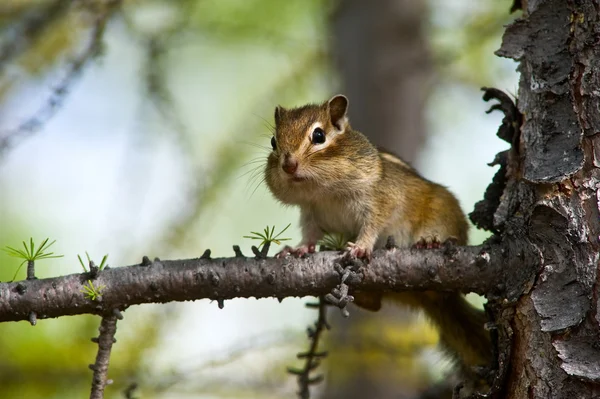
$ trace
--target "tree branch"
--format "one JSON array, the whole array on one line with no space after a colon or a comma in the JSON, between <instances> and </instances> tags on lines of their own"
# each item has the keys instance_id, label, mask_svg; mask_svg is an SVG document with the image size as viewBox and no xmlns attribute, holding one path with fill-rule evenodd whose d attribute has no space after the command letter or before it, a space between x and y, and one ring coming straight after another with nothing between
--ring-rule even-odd
<instances>
[{"instance_id":1,"label":"tree branch","mask_svg":"<svg viewBox=\"0 0 600 399\"><path fill-rule=\"evenodd\" d=\"M39 131L44 125L62 106L75 79L79 77L87 65L101 52L102 42L106 26L111 16L121 4L121 0L103 0L105 2L85 4L93 14L94 19L91 29L90 38L84 49L74 57L67 67L64 76L54 85L46 102L37 110L33 116L21 123L15 128L0 133L0 156L15 146L18 141ZM9 49L0 49L0 69L4 63L13 53ZM49 9L49 18L63 9L63 4L68 5L69 1L56 2L57 10ZM34 34L39 32L35 29Z\"/></svg>"},{"instance_id":2,"label":"tree branch","mask_svg":"<svg viewBox=\"0 0 600 399\"><path fill-rule=\"evenodd\" d=\"M90 399L102 399L104 396L104 390L109 381L107 378L110 357L112 346L116 341L115 339L117 319L123 318L120 312L116 310L115 311L103 317L99 329L99 336L96 338L92 338L92 341L98 343L98 350L96 360L94 364L89 367L94 371L93 375Z\"/></svg>"},{"instance_id":3,"label":"tree branch","mask_svg":"<svg viewBox=\"0 0 600 399\"><path fill-rule=\"evenodd\" d=\"M89 273L75 274L59 277L0 284L0 322L28 320L30 312L35 312L39 319L81 314L103 314L114 309L124 310L128 306L145 303L160 303L208 298L219 302L238 297L264 297L315 296L325 295L340 283L340 275L332 265L343 262L339 252L321 252L304 259L260 259L240 257L211 259L207 258L164 261L156 259L152 262L145 256L141 265L103 269L93 281L94 286L103 288L96 300L92 300L80 291L90 278ZM518 279L503 272L507 269L506 260L511 251L519 251L520 262L527 265L528 254L537 257L537 253L525 250L521 240L519 248L509 249L494 245L467 247L456 247L434 250L393 249L376 251L370 264L358 270L363 276L362 281L349 281L351 288L366 291L429 289L434 290L457 291L507 295L513 299L523 290L532 273L522 272ZM503 292L512 290L512 294Z\"/></svg>"},{"instance_id":4,"label":"tree branch","mask_svg":"<svg viewBox=\"0 0 600 399\"><path fill-rule=\"evenodd\" d=\"M20 18L16 18L16 22L9 23L8 27L3 27L1 32L5 40L0 45L0 73L5 68L9 61L15 58L26 50L31 47L32 43L47 31L48 27L61 18L68 12L72 2L69 0L57 0L37 7L33 6L31 11L26 13ZM8 16L15 7L15 5L8 5L5 10L0 9L0 13Z\"/></svg>"},{"instance_id":5,"label":"tree branch","mask_svg":"<svg viewBox=\"0 0 600 399\"><path fill-rule=\"evenodd\" d=\"M305 359L305 363L303 368L299 369L292 367L288 367L288 373L298 376L297 377L299 387L298 396L303 399L310 399L310 386L322 382L325 377L321 374L311 377L311 372L315 371L321 363L321 360L327 356L327 351L318 352L319 343L323 332L331 328L326 319L327 311L327 301L322 297L320 297L318 303L309 303L305 306L318 309L318 317L312 328L312 326L307 329L308 337L310 341L310 346L307 352L302 352L297 354L298 359Z\"/></svg>"}]
</instances>

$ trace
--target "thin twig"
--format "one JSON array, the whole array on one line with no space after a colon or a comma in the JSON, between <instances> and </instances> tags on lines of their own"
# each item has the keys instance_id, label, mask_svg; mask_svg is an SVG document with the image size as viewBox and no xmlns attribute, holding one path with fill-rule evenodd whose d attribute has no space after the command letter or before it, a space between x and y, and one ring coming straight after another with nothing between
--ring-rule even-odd
<instances>
[{"instance_id":1,"label":"thin twig","mask_svg":"<svg viewBox=\"0 0 600 399\"><path fill-rule=\"evenodd\" d=\"M31 280L36 278L35 275L35 262L32 260L28 260L27 263L27 280Z\"/></svg>"},{"instance_id":2,"label":"thin twig","mask_svg":"<svg viewBox=\"0 0 600 399\"><path fill-rule=\"evenodd\" d=\"M310 399L310 386L320 383L324 378L322 374L313 377L311 374L320 364L322 359L327 356L327 351L318 352L318 347L322 332L326 329L331 329L326 319L326 313L327 301L320 296L318 304L312 303L307 304L307 307L314 307L318 308L318 318L313 327L308 327L307 332L310 342L310 346L307 352L298 353L297 358L306 360L303 368L299 369L288 367L288 372L297 376L299 388L298 395L301 399Z\"/></svg>"},{"instance_id":3,"label":"thin twig","mask_svg":"<svg viewBox=\"0 0 600 399\"><path fill-rule=\"evenodd\" d=\"M103 399L104 395L104 388L111 382L107 379L110 356L112 345L116 342L115 338L117 320L120 315L113 313L103 316L99 329L100 334L99 334L98 338L94 338L93 341L98 343L98 350L95 363L89 367L94 371L93 375L90 399Z\"/></svg>"},{"instance_id":4,"label":"thin twig","mask_svg":"<svg viewBox=\"0 0 600 399\"><path fill-rule=\"evenodd\" d=\"M42 107L31 117L12 130L7 131L0 133L0 156L16 146L18 142L40 130L48 120L53 117L63 104L75 79L79 77L85 66L101 52L102 42L106 25L110 17L120 3L120 0L106 0L105 6L100 8L95 17L89 42L83 51L73 59L67 69L63 78L53 87L48 98Z\"/></svg>"},{"instance_id":5,"label":"thin twig","mask_svg":"<svg viewBox=\"0 0 600 399\"><path fill-rule=\"evenodd\" d=\"M33 7L32 11L28 12L16 21L7 27L2 29L1 33L4 40L0 45L0 72L5 68L8 62L18 56L27 49L56 21L61 18L69 9L71 5L71 0L57 0L38 7ZM5 12L9 11L12 6L5 6L8 8Z\"/></svg>"}]
</instances>

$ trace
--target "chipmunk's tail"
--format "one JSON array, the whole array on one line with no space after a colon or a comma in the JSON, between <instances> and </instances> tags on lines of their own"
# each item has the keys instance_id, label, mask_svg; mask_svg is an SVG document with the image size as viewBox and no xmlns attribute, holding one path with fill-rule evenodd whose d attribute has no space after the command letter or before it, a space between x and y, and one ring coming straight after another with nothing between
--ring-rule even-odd
<instances>
[{"instance_id":1,"label":"chipmunk's tail","mask_svg":"<svg viewBox=\"0 0 600 399\"><path fill-rule=\"evenodd\" d=\"M483 328L487 320L484 312L470 305L463 295L459 293L448 293L428 291L420 292L387 293L382 298L417 309L422 309L437 328L440 335L440 342L443 348L466 370L474 366L488 366L492 359L492 348L490 334ZM377 311L381 306L382 295L365 292L355 296L355 304L368 310Z\"/></svg>"},{"instance_id":2,"label":"chipmunk's tail","mask_svg":"<svg viewBox=\"0 0 600 399\"><path fill-rule=\"evenodd\" d=\"M420 298L420 305L434 324L438 327L442 346L464 366L468 368L475 366L488 366L492 358L492 349L490 333L483 327L487 320L485 313L469 304L463 295L458 293L427 292L416 293Z\"/></svg>"}]
</instances>

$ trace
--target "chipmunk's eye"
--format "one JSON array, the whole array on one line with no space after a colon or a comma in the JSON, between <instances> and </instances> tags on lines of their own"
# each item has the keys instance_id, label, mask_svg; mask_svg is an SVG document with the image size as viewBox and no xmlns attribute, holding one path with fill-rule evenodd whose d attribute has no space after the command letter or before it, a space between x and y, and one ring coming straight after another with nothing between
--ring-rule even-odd
<instances>
[{"instance_id":1,"label":"chipmunk's eye","mask_svg":"<svg viewBox=\"0 0 600 399\"><path fill-rule=\"evenodd\" d=\"M312 134L312 140L311 140L313 144L321 144L325 142L325 133L321 128L317 127L318 128L315 128Z\"/></svg>"},{"instance_id":2,"label":"chipmunk's eye","mask_svg":"<svg viewBox=\"0 0 600 399\"><path fill-rule=\"evenodd\" d=\"M275 151L277 147L275 138L274 135L271 139L271 144L273 151Z\"/></svg>"}]
</instances>

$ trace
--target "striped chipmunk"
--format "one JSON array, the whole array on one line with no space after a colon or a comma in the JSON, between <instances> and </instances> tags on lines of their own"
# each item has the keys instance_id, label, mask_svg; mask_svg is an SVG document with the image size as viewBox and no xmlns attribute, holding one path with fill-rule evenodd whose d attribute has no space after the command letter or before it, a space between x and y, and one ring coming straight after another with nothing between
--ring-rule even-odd
<instances>
[{"instance_id":1,"label":"striped chipmunk","mask_svg":"<svg viewBox=\"0 0 600 399\"><path fill-rule=\"evenodd\" d=\"M296 248L286 247L277 256L299 256L315 252L316 245L326 232L340 234L351 239L346 246L351 256L369 259L373 250L384 246L389 236L393 236L398 247L434 248L449 239L460 245L467 245L468 224L456 197L444 187L422 177L409 165L394 155L377 149L362 133L352 129L347 116L348 100L344 95L337 95L322 104L311 104L289 109L278 106L275 110L275 133L271 140L272 148L265 167L265 179L269 190L282 204L299 206L302 240ZM461 293L414 291L415 292L355 293L355 304L368 310L379 311L383 299L423 310L439 331L441 344L465 370L490 363L492 355L490 336L484 327L486 320L484 312L471 306Z\"/></svg>"}]
</instances>

